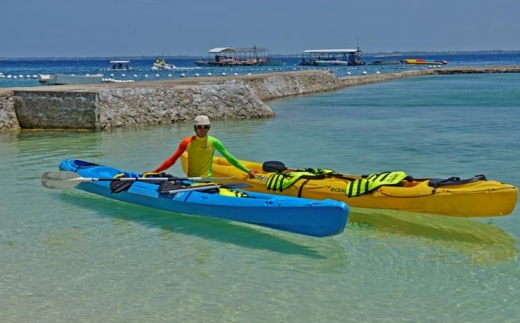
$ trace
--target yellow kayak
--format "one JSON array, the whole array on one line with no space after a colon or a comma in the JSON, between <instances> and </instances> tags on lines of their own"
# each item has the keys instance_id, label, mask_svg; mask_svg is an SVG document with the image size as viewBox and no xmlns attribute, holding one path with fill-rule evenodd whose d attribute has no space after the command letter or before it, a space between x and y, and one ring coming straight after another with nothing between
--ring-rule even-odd
<instances>
[{"instance_id":1,"label":"yellow kayak","mask_svg":"<svg viewBox=\"0 0 520 323\"><path fill-rule=\"evenodd\" d=\"M345 202L351 207L358 208L384 209L462 217L480 217L503 216L512 213L516 205L518 197L518 188L512 185L493 180L487 180L483 174L470 179L451 178L447 179L414 179L409 176L405 178L395 177L398 182L391 185L387 185L377 177L375 181L366 180L367 176L332 173L314 177L301 170L287 169L283 163L277 161L261 163L240 160L247 168L258 172L255 178L251 178L242 171L232 166L223 157L214 157L212 172L214 177L225 177L234 176L229 181L244 181L252 186L246 190L258 192L300 197L320 200L328 198ZM282 178L281 183L286 179L290 182L293 174L303 175L292 183L273 187L273 179ZM187 173L187 155L183 154L182 163L183 170ZM356 193L352 193L352 187L357 188L363 187ZM402 172L395 172L400 174L407 175Z\"/></svg>"}]
</instances>

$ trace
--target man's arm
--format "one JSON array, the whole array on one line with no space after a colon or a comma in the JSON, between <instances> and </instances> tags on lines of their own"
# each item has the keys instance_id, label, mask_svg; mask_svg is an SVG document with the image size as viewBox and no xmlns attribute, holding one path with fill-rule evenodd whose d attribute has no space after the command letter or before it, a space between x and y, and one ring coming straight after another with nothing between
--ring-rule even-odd
<instances>
[{"instance_id":1,"label":"man's arm","mask_svg":"<svg viewBox=\"0 0 520 323\"><path fill-rule=\"evenodd\" d=\"M169 168L175 164L175 163L182 155L187 148L192 139L192 137L187 137L182 140L177 149L174 153L159 166L153 171L158 173L163 171Z\"/></svg>"}]
</instances>

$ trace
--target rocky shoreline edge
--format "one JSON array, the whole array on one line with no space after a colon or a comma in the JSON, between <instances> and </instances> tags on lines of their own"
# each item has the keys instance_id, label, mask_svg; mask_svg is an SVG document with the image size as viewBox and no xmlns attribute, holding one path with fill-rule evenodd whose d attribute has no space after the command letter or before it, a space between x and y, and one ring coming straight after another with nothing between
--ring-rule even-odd
<instances>
[{"instance_id":1,"label":"rocky shoreline edge","mask_svg":"<svg viewBox=\"0 0 520 323\"><path fill-rule=\"evenodd\" d=\"M164 124L191 121L197 114L205 114L214 119L270 118L276 116L266 102L279 98L338 90L342 88L404 78L431 75L473 74L480 73L520 73L520 66L480 66L478 67L461 67L409 70L393 73L338 77L329 71L321 70L270 73L242 76L221 76L126 83L113 83L85 85L48 86L18 88L8 88L0 89L0 132L10 132L25 129L77 129L102 130L118 127L126 127Z\"/></svg>"}]
</instances>

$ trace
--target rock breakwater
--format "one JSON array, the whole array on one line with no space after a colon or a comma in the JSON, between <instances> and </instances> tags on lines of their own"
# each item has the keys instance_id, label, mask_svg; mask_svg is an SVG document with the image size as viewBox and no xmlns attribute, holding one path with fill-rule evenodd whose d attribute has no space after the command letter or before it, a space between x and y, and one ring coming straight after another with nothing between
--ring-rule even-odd
<instances>
[{"instance_id":1,"label":"rock breakwater","mask_svg":"<svg viewBox=\"0 0 520 323\"><path fill-rule=\"evenodd\" d=\"M130 83L115 83L84 85L48 86L0 90L0 131L14 131L22 129L84 129L101 130L116 127L123 127L172 123L189 121L199 114L205 114L214 119L266 118L274 117L274 113L265 102L284 97L337 90L341 88L415 76L481 73L520 73L520 66L490 66L488 67L468 67L424 69L392 73L352 76L339 78L329 71L301 71L235 76L191 78Z\"/></svg>"}]
</instances>

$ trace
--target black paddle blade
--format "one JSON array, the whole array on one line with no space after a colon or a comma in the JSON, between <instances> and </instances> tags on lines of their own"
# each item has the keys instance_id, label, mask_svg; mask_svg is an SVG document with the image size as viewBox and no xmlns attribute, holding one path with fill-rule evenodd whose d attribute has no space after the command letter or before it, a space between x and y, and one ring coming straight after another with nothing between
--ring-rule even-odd
<instances>
[{"instance_id":1,"label":"black paddle blade","mask_svg":"<svg viewBox=\"0 0 520 323\"><path fill-rule=\"evenodd\" d=\"M172 182L167 182L160 185L158 189L159 194L173 194L182 192L195 191L203 191L208 192L211 190L216 190L210 193L214 193L218 192L218 188L226 188L230 189L239 188L247 188L252 187L251 185L243 182L237 182L222 184L210 183L205 185L187 186L180 184Z\"/></svg>"},{"instance_id":2,"label":"black paddle blade","mask_svg":"<svg viewBox=\"0 0 520 323\"><path fill-rule=\"evenodd\" d=\"M284 163L283 163L279 161L267 161L263 163L262 167L263 171L268 172L277 172L287 170L287 168Z\"/></svg>"}]
</instances>

